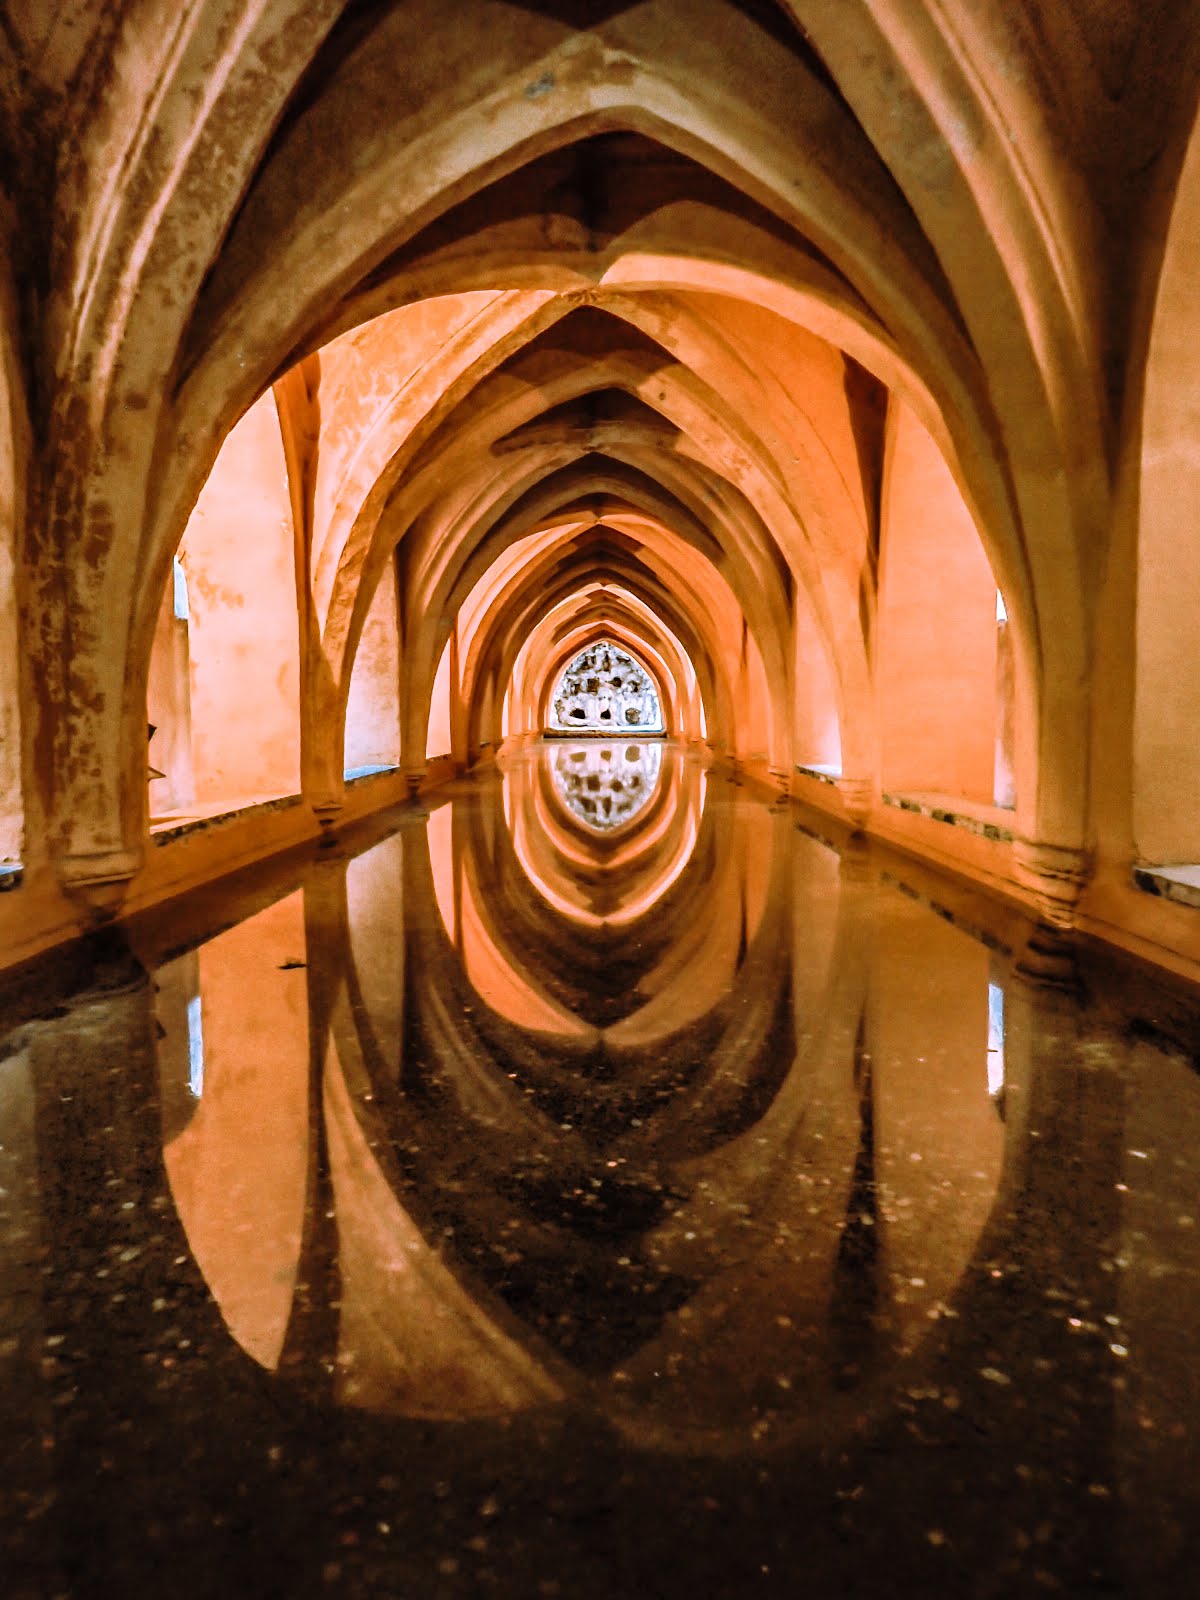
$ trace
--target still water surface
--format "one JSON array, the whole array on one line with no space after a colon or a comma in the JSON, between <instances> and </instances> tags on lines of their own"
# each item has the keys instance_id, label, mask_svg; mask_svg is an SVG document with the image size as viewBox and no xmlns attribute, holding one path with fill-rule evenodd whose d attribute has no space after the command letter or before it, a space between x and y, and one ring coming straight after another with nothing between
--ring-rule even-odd
<instances>
[{"instance_id":1,"label":"still water surface","mask_svg":"<svg viewBox=\"0 0 1200 1600\"><path fill-rule=\"evenodd\" d=\"M786 1596L1182 1594L1200 1556L1200 1409L1196 1323L1200 1302L1200 1034L1193 1002L1092 952L1072 972L1021 957L1029 932L1017 916L787 806L768 802L663 742L548 744L425 811L410 807L293 862L230 883L136 924L130 953L108 944L77 990L0 1033L0 1587L5 1595Z\"/></svg>"}]
</instances>

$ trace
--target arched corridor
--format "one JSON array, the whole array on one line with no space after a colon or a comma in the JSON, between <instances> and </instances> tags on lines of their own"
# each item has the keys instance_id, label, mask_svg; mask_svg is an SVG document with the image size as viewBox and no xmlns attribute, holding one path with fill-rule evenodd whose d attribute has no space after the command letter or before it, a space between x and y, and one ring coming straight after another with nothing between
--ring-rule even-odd
<instances>
[{"instance_id":1,"label":"arched corridor","mask_svg":"<svg viewBox=\"0 0 1200 1600\"><path fill-rule=\"evenodd\" d=\"M1037 1157L1037 1099L1093 1198L1123 1175L1119 1128L1172 1122L1136 1052L1200 1059L1200 540L1200 287L1200 0L317 0L0 0L0 1104L44 1108L24 1039L96 992L137 995L112 1025L162 1116L163 1141L128 1134L225 1339L287 1405L484 1428L570 1413L604 1448L732 1461L746 1443L820 1455L853 1411L888 1418L917 1361L1004 1372L980 1340L989 1262L1035 1256L1047 1294L1072 1277L1003 1212L1018 1193L1044 1221L1062 1198ZM785 1295L783 1256L737 1259L738 1216L780 1245L811 1216L818 1241ZM1126 1314L1073 1211L1071 1243L1102 1329ZM1139 1411L1079 1422L1079 1460L1119 1459ZM1141 1502L1123 1465L1133 1527L1151 1527L1173 1468L1158 1454ZM804 1326L811 1362L768 1371L767 1353ZM784 1581L766 1558L727 1576L731 1595ZM566 1555L546 1594L592 1592ZM951 1594L920 1552L911 1581ZM1085 1552L1050 1575L1092 1583ZM740 1501L769 1544L779 1518ZM712 1344L693 1368L688 1318Z\"/></svg>"},{"instance_id":2,"label":"arched corridor","mask_svg":"<svg viewBox=\"0 0 1200 1600\"><path fill-rule=\"evenodd\" d=\"M1059 929L1079 928L1194 973L1200 942L1186 903L1200 848L1190 828L1190 708L1198 686L1187 558L1176 536L1190 450L1188 249L1193 180L1188 5L1161 6L1144 25L1055 0L974 8L957 30L924 4L719 0L650 0L593 7L470 0L448 21L434 5L197 3L161 36L135 6L77 6L71 21L18 5L6 44L7 216L0 298L1 859L15 894L0 907L12 959L473 766L541 727L546 674L593 632L654 657L679 732L769 783L993 886ZM170 602L184 572L191 615Z\"/></svg>"}]
</instances>

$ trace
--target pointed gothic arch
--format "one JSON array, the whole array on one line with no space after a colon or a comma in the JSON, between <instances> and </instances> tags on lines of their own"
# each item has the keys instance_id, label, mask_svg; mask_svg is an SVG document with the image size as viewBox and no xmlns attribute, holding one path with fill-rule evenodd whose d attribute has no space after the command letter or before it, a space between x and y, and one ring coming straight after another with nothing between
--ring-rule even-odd
<instances>
[{"instance_id":1,"label":"pointed gothic arch","mask_svg":"<svg viewBox=\"0 0 1200 1600\"><path fill-rule=\"evenodd\" d=\"M549 734L600 735L662 735L666 733L661 690L649 667L640 660L632 648L620 644L605 635L577 652L559 674L548 701L543 731Z\"/></svg>"}]
</instances>

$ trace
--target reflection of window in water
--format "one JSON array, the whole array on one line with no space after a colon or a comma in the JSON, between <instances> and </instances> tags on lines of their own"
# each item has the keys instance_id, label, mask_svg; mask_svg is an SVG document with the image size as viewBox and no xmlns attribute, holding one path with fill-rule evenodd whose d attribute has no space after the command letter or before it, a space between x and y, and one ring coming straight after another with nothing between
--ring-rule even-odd
<instances>
[{"instance_id":1,"label":"reflection of window in water","mask_svg":"<svg viewBox=\"0 0 1200 1600\"><path fill-rule=\"evenodd\" d=\"M989 1094L1002 1114L1005 1077L1005 1045L1004 992L1001 984L990 982L988 988L988 1019L987 1074Z\"/></svg>"},{"instance_id":2,"label":"reflection of window in water","mask_svg":"<svg viewBox=\"0 0 1200 1600\"><path fill-rule=\"evenodd\" d=\"M189 1066L189 1088L192 1095L199 1099L203 1092L204 1060L201 997L197 994L189 999L187 1005L188 1054Z\"/></svg>"},{"instance_id":3,"label":"reflection of window in water","mask_svg":"<svg viewBox=\"0 0 1200 1600\"><path fill-rule=\"evenodd\" d=\"M649 673L633 656L613 643L603 639L580 652L564 671L552 698L549 725L550 731L612 732L629 729L651 733L664 732L659 696Z\"/></svg>"},{"instance_id":4,"label":"reflection of window in water","mask_svg":"<svg viewBox=\"0 0 1200 1600\"><path fill-rule=\"evenodd\" d=\"M556 750L552 770L555 787L569 811L589 826L602 831L614 829L628 822L642 810L654 794L661 767L662 747L658 744L636 744L624 745L594 744L582 747L567 746Z\"/></svg>"},{"instance_id":5,"label":"reflection of window in water","mask_svg":"<svg viewBox=\"0 0 1200 1600\"><path fill-rule=\"evenodd\" d=\"M195 1112L205 1090L204 1003L201 996L199 951L192 949L162 964L155 972L155 1008L158 1036L158 1058L164 1139L168 1144L182 1132Z\"/></svg>"}]
</instances>

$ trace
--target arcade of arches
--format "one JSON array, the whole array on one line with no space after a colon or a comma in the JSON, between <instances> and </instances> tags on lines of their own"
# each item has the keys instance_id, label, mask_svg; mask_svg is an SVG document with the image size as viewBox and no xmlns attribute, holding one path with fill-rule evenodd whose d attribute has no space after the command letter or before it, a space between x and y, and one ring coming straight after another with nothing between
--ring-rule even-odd
<instances>
[{"instance_id":1,"label":"arcade of arches","mask_svg":"<svg viewBox=\"0 0 1200 1600\"><path fill-rule=\"evenodd\" d=\"M1094 0L703 0L188 0L7 0L0 14L0 876L0 951L6 962L492 762L541 734L563 669L591 643L610 641L646 667L668 732L739 774L975 879L1056 928L1097 935L1193 977L1200 968L1200 762L1194 711L1200 700L1200 280L1193 269L1200 228L1199 29L1193 0L1113 6Z\"/></svg>"}]
</instances>

